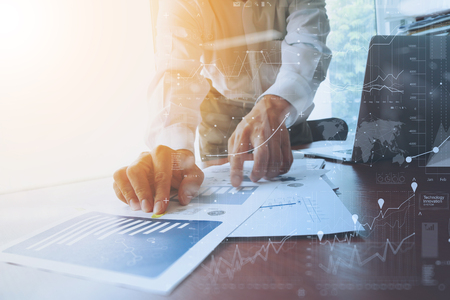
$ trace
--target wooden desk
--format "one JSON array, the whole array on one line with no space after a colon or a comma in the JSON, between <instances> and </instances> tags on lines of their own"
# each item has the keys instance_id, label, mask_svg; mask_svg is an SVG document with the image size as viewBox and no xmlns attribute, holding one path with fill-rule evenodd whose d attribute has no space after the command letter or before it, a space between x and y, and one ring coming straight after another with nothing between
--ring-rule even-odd
<instances>
[{"instance_id":1,"label":"wooden desk","mask_svg":"<svg viewBox=\"0 0 450 300\"><path fill-rule=\"evenodd\" d=\"M388 162L382 162L371 167L363 165L347 165L336 162L328 162L329 176L339 188L340 197L352 214L357 214L361 223L367 223L372 228L355 236L345 235L325 236L320 243L316 236L306 237L274 238L227 239L186 279L181 283L169 297L162 297L110 285L0 263L0 299L60 299L62 294L67 299L224 299L428 299L450 299L450 266L438 266L434 271L440 274L440 286L426 287L422 285L423 273L431 272L430 266L436 265L437 259L422 259L421 254L421 222L439 222L439 229L449 222L449 210L430 211L420 210L417 204L419 192L442 190L441 178L446 176L426 175L420 167L399 167ZM450 261L450 251L447 232L441 229L439 237L439 255ZM8 205L5 196L0 198L1 209L20 205L24 194L8 197ZM19 221L13 223L0 220L0 235L11 240L10 230L5 225L18 225ZM88 195L78 192L77 197L85 195L86 201L92 202L100 197L113 197L112 191L107 195ZM16 238L26 232L31 226L15 229ZM415 196L410 186L414 177L419 184ZM112 182L108 179L93 184L108 186ZM378 201L381 197L384 202L381 214ZM63 206L62 203L53 203L54 207ZM76 184L72 187L74 192L78 189ZM36 206L28 209L40 209Z\"/></svg>"}]
</instances>

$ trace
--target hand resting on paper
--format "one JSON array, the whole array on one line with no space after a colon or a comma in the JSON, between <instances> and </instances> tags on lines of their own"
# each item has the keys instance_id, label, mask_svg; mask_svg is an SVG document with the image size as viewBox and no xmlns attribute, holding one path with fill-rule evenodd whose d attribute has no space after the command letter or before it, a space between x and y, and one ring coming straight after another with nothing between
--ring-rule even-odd
<instances>
[{"instance_id":1,"label":"hand resting on paper","mask_svg":"<svg viewBox=\"0 0 450 300\"><path fill-rule=\"evenodd\" d=\"M186 205L196 196L201 185L204 179L204 173L196 166L194 155L189 150L174 150L165 146L159 146L150 152L143 152L134 163L129 166L120 169L114 173L114 180L113 187L116 194L119 199L130 206L132 210L137 210L141 209L145 212L153 212L157 214L164 213L168 206L171 188L177 189L180 204Z\"/></svg>"}]
</instances>

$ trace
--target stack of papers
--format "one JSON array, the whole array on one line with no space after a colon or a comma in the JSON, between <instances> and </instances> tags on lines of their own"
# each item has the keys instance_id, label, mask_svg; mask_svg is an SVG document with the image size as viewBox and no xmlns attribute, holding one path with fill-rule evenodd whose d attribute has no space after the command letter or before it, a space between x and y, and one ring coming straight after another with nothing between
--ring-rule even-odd
<instances>
[{"instance_id":1,"label":"stack of papers","mask_svg":"<svg viewBox=\"0 0 450 300\"><path fill-rule=\"evenodd\" d=\"M320 239L324 234L353 231L360 226L322 177L325 173L323 160L300 159L295 161L290 172L273 180L254 183L248 179L253 162L245 162L244 182L240 188L232 188L229 179L229 165L216 166L205 169L205 181L197 197L187 206L179 206L177 195L172 195L166 214L161 217L139 212L131 212L127 206L117 210L83 213L7 245L0 250L0 261L8 262L132 287L166 295L199 265L227 236L238 237L303 235L319 235Z\"/></svg>"}]
</instances>

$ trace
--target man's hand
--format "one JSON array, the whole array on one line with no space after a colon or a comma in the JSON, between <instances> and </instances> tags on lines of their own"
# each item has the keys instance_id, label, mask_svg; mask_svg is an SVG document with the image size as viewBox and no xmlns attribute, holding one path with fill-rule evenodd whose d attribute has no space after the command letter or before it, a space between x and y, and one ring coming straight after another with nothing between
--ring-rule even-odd
<instances>
[{"instance_id":1,"label":"man's hand","mask_svg":"<svg viewBox=\"0 0 450 300\"><path fill-rule=\"evenodd\" d=\"M286 119L286 115L289 111L290 104L282 98L272 95L267 95L260 100L243 120L239 124L228 142L228 150L231 169L231 182L234 187L238 187L242 183L243 171L243 164L245 160L254 160L254 165L250 178L254 183L263 178L269 179L281 174L288 172L293 161L288 132L284 123ZM247 153L253 149L253 153Z\"/></svg>"},{"instance_id":2,"label":"man's hand","mask_svg":"<svg viewBox=\"0 0 450 300\"><path fill-rule=\"evenodd\" d=\"M135 162L129 166L122 168L115 172L113 187L118 198L135 210L141 209L145 212L153 212L157 214L164 213L168 205L169 201L171 187L179 190L178 191L179 204L186 205L196 196L204 178L204 174L195 164L195 159L193 153L187 150L174 150L165 146L159 146L151 152L143 152Z\"/></svg>"}]
</instances>

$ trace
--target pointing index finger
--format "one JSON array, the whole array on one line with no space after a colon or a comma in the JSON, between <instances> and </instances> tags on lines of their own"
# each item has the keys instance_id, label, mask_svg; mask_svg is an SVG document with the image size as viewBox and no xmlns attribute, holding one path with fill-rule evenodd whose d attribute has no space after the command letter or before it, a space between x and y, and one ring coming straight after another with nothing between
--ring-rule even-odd
<instances>
[{"instance_id":1,"label":"pointing index finger","mask_svg":"<svg viewBox=\"0 0 450 300\"><path fill-rule=\"evenodd\" d=\"M153 192L151 184L152 179L153 175L153 165L152 158L150 153L142 153L138 160L127 168L127 176L133 188L135 193L139 200L141 208L144 212L151 212L153 205Z\"/></svg>"},{"instance_id":2,"label":"pointing index finger","mask_svg":"<svg viewBox=\"0 0 450 300\"><path fill-rule=\"evenodd\" d=\"M243 166L245 159L246 153L249 149L249 142L247 138L242 138L237 144L234 148L229 155L230 165L231 168L230 173L230 179L231 183L234 187L238 187L241 185L243 178Z\"/></svg>"},{"instance_id":3,"label":"pointing index finger","mask_svg":"<svg viewBox=\"0 0 450 300\"><path fill-rule=\"evenodd\" d=\"M154 167L155 173L154 180L155 198L154 196L155 201L153 209L153 213L159 214L164 213L167 207L169 202L171 182L172 176L172 153L176 153L171 149L164 146L158 146L152 153Z\"/></svg>"}]
</instances>

